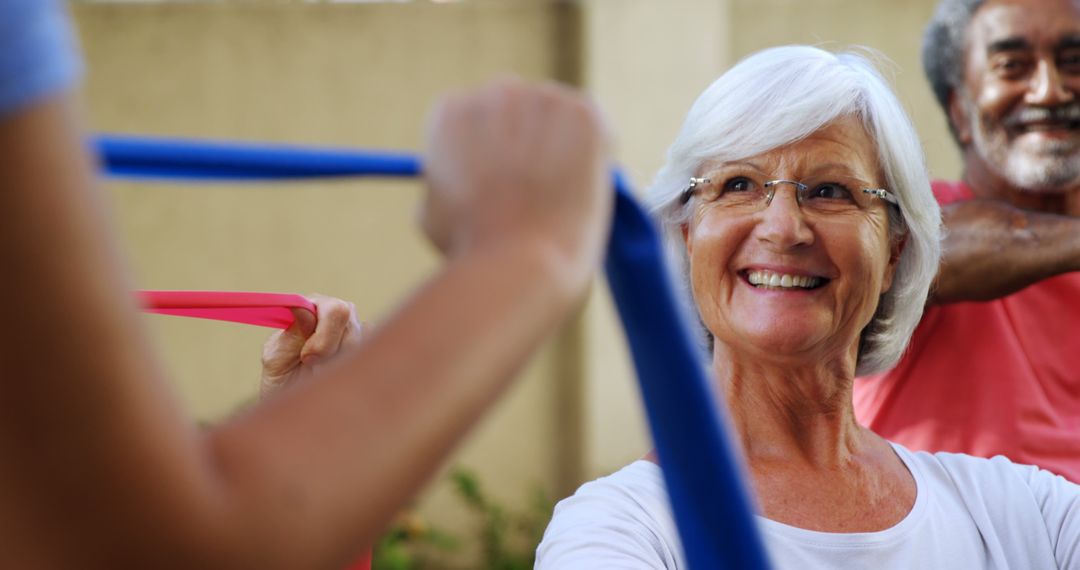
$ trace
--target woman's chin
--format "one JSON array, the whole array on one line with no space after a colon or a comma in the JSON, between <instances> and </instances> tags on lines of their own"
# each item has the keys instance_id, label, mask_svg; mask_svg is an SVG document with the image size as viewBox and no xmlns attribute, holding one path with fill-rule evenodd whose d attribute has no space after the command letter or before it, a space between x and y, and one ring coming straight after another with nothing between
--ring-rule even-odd
<instances>
[{"instance_id":1,"label":"woman's chin","mask_svg":"<svg viewBox=\"0 0 1080 570\"><path fill-rule=\"evenodd\" d=\"M762 355L777 357L780 361L800 358L815 359L818 352L824 353L827 342L832 336L826 326L817 326L805 319L796 320L781 318L762 319L744 323L736 329L724 334L717 334L717 338L735 352L732 356L737 357L737 352L746 352L759 359Z\"/></svg>"}]
</instances>

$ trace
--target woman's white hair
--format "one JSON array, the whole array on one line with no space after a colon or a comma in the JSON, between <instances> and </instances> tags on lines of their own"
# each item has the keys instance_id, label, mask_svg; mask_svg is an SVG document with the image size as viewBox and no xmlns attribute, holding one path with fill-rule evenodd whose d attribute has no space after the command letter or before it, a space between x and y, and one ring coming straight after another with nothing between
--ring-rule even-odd
<instances>
[{"instance_id":1,"label":"woman's white hair","mask_svg":"<svg viewBox=\"0 0 1080 570\"><path fill-rule=\"evenodd\" d=\"M681 227L689 221L692 201L682 205L679 196L706 160L732 161L749 158L807 137L837 119L850 116L858 117L877 147L877 155L889 189L897 196L902 214L890 207L890 239L907 238L890 289L882 296L873 319L861 333L856 375L865 375L889 369L899 360L922 314L930 285L937 272L940 258L941 221L939 207L931 191L920 140L896 96L866 55L872 51L833 53L811 46L784 46L762 50L742 60L708 87L692 106L679 133L647 194L649 205L662 226L669 253L683 287L689 288L688 263Z\"/></svg>"}]
</instances>

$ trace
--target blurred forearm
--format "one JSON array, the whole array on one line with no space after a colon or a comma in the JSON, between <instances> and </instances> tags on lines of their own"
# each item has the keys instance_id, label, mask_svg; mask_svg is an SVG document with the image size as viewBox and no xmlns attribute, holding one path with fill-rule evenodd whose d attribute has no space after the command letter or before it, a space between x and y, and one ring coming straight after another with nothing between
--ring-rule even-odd
<instances>
[{"instance_id":1,"label":"blurred forearm","mask_svg":"<svg viewBox=\"0 0 1080 570\"><path fill-rule=\"evenodd\" d=\"M0 210L9 217L0 227L0 261L8 271L0 290L8 304L9 324L0 331L0 365L5 374L0 413L0 567L220 567L287 568L340 567L373 539L405 499L415 492L521 368L528 355L569 315L586 291L600 260L611 212L604 139L597 112L581 97L561 87L503 83L445 106L451 120L440 124L426 173L434 206L426 217L449 259L430 280L364 342L348 348L319 374L210 432L200 433L170 393L141 328L82 133L65 97L46 100L0 118L0 155L10 162L0 173ZM477 137L477 112L490 128ZM510 136L527 126L532 136Z\"/></svg>"},{"instance_id":2,"label":"blurred forearm","mask_svg":"<svg viewBox=\"0 0 1080 570\"><path fill-rule=\"evenodd\" d=\"M306 567L343 562L362 545L371 543L401 504L421 486L523 365L529 354L570 314L583 293L580 277L564 280L566 261L543 242L521 240L455 257L358 348L333 364L323 375L200 437L170 395L139 326L121 262L109 234L102 194L95 187L92 167L62 99L36 108L0 129L0 151L13 160L1 179L0 208L21 214L0 225L0 257L11 272L0 284L11 318L0 339L0 362L7 378L0 419L0 460L17 485L5 485L8 515L28 522L27 533L55 532L41 549L51 549L50 559L96 565L86 552L98 552L101 563L158 561L165 551L177 565L258 561L260 567ZM82 537L69 544L56 537ZM117 541L140 537L125 546Z\"/></svg>"},{"instance_id":3,"label":"blurred forearm","mask_svg":"<svg viewBox=\"0 0 1080 570\"><path fill-rule=\"evenodd\" d=\"M520 244L454 258L383 325L376 326L358 349L341 355L319 377L292 387L285 397L270 400L258 410L223 427L212 437L221 457L229 457L237 495L248 497L249 523L265 524L259 535L311 547L307 552L295 551L294 566L323 552L349 552L347 545L371 544L402 503L415 493L521 368L530 353L574 310L581 296L581 285L560 282L562 260L540 247ZM370 434L361 446L356 434ZM343 533L344 529L364 529L358 534Z\"/></svg>"},{"instance_id":4,"label":"blurred forearm","mask_svg":"<svg viewBox=\"0 0 1080 570\"><path fill-rule=\"evenodd\" d=\"M1043 279L1080 269L1080 219L1019 209L999 201L985 200L969 200L948 205L942 209L947 233L943 246L943 259L929 303L938 304L965 301L985 301L1009 295Z\"/></svg>"},{"instance_id":5,"label":"blurred forearm","mask_svg":"<svg viewBox=\"0 0 1080 570\"><path fill-rule=\"evenodd\" d=\"M0 402L0 454L6 522L17 520L32 539L23 542L5 533L3 555L16 557L43 541L38 550L57 562L82 554L87 565L95 565L89 553L124 552L119 538L131 530L126 540L136 540L160 524L148 524L157 513L198 503L185 493L206 491L183 483L205 478L199 473L197 439L187 419L174 404L140 328L121 260L110 234L104 197L95 184L94 168L67 97L57 95L0 118L0 153L6 164L0 171L0 210L7 216L0 228L0 255L6 274L0 281L0 295L5 301L6 324L0 333L0 369L5 377Z\"/></svg>"}]
</instances>

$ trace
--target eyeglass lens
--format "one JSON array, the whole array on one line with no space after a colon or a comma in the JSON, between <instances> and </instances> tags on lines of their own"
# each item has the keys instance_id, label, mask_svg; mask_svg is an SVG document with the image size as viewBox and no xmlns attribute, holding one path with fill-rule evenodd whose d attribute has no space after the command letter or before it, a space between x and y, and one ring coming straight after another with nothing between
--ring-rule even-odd
<instances>
[{"instance_id":1,"label":"eyeglass lens","mask_svg":"<svg viewBox=\"0 0 1080 570\"><path fill-rule=\"evenodd\" d=\"M854 188L840 182L822 182L804 183L792 180L778 179L763 181L747 176L738 176L723 178L715 176L708 176L701 178L693 178L686 192L698 195L701 200L741 211L757 211L769 206L787 187L794 190L797 203L804 211L816 213L830 214L871 208L875 198L890 199L880 195L878 190L864 191L862 187Z\"/></svg>"}]
</instances>

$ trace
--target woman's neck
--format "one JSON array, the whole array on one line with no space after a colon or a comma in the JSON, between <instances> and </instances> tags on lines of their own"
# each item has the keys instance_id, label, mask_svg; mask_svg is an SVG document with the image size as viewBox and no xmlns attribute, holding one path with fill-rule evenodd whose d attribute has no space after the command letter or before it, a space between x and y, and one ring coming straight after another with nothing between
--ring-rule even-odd
<instances>
[{"instance_id":1,"label":"woman's neck","mask_svg":"<svg viewBox=\"0 0 1080 570\"><path fill-rule=\"evenodd\" d=\"M833 467L843 464L866 447L868 433L856 423L852 401L852 389L855 364L855 355L840 355L831 359L788 362L763 361L759 358L742 358L720 348L714 354L713 366L718 384L726 398L732 421L751 465L782 461L790 467L801 463L806 467Z\"/></svg>"}]
</instances>

